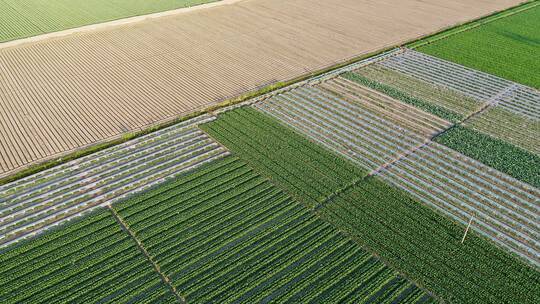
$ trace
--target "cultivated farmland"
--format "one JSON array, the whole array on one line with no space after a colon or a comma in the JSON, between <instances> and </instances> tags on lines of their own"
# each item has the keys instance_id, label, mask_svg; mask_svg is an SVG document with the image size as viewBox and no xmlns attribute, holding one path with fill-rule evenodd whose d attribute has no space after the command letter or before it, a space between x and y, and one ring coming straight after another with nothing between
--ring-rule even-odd
<instances>
[{"instance_id":1,"label":"cultivated farmland","mask_svg":"<svg viewBox=\"0 0 540 304\"><path fill-rule=\"evenodd\" d=\"M538 52L540 41L540 4L537 0L514 11L522 11L513 15L493 21L481 26L434 42L418 48L419 51L448 60L511 80L540 89L540 73L534 72L540 70L540 62Z\"/></svg>"},{"instance_id":2,"label":"cultivated farmland","mask_svg":"<svg viewBox=\"0 0 540 304\"><path fill-rule=\"evenodd\" d=\"M0 247L10 244L22 238L34 235L99 206L107 205L160 183L229 153L197 128L196 124L208 122L214 118L204 115L160 131L71 162L0 187Z\"/></svg>"},{"instance_id":3,"label":"cultivated farmland","mask_svg":"<svg viewBox=\"0 0 540 304\"><path fill-rule=\"evenodd\" d=\"M0 250L0 302L5 303L49 303L54 302L77 303L88 303L137 301L141 303L176 303L177 300L171 291L161 280L159 276L131 238L123 231L108 210L101 210L89 216L63 227L51 233L18 246Z\"/></svg>"},{"instance_id":4,"label":"cultivated farmland","mask_svg":"<svg viewBox=\"0 0 540 304\"><path fill-rule=\"evenodd\" d=\"M540 200L540 190L523 183L436 143L432 143L395 162L389 169L380 172L380 176L387 180L396 186L410 192L416 198L464 223L474 216L477 230L519 255L527 259L533 264L540 265L540 225L538 221L540 217L540 208L537 204Z\"/></svg>"},{"instance_id":5,"label":"cultivated farmland","mask_svg":"<svg viewBox=\"0 0 540 304\"><path fill-rule=\"evenodd\" d=\"M514 145L540 155L540 137L537 135L540 134L540 118L528 118L510 111L501 107L493 107L467 121L464 125L478 131L495 137L508 142Z\"/></svg>"},{"instance_id":6,"label":"cultivated farmland","mask_svg":"<svg viewBox=\"0 0 540 304\"><path fill-rule=\"evenodd\" d=\"M428 139L449 127L450 123L439 118L419 110L412 106L393 99L343 78L338 78L313 86L302 87L274 97L255 106L261 110L292 126L301 133L324 145L341 153L368 170L374 170L398 157L405 152L421 145Z\"/></svg>"},{"instance_id":7,"label":"cultivated farmland","mask_svg":"<svg viewBox=\"0 0 540 304\"><path fill-rule=\"evenodd\" d=\"M330 300L348 302L368 302L399 301L404 303L431 302L429 296L406 280L330 225L319 219L307 209L260 175L244 162L234 157L227 157L154 190L122 203L114 204L114 209L155 260L164 274L189 303L219 303L298 302L321 303Z\"/></svg>"},{"instance_id":8,"label":"cultivated farmland","mask_svg":"<svg viewBox=\"0 0 540 304\"><path fill-rule=\"evenodd\" d=\"M447 119L448 121L458 122L481 108L482 104L475 99L451 90L443 86L433 85L399 72L388 69L380 64L373 64L363 68L356 70L354 74L346 74L345 76L362 84L377 89L386 94L392 94L392 91L396 91L396 98L400 95L404 96L405 102L408 98L418 101L413 104L426 111Z\"/></svg>"},{"instance_id":9,"label":"cultivated farmland","mask_svg":"<svg viewBox=\"0 0 540 304\"><path fill-rule=\"evenodd\" d=\"M12 173L30 164L61 155L88 145L116 138L127 132L138 130L255 90L262 86L292 79L355 57L438 30L444 27L517 4L518 0L473 1L469 0L447 1L438 0L418 6L418 0L404 0L399 2L356 0L317 1L299 0L258 0L239 2L172 16L29 43L0 49L0 175Z\"/></svg>"},{"instance_id":10,"label":"cultivated farmland","mask_svg":"<svg viewBox=\"0 0 540 304\"><path fill-rule=\"evenodd\" d=\"M348 177L350 183L339 185L333 177L339 173L335 168L315 167L312 154L303 154L303 151L316 150L319 158L340 160L335 155L308 142L275 120L246 107L220 114L217 120L202 126L213 137L221 142L239 157L255 164L255 168L295 195L299 201L307 202L320 216L351 235L361 244L376 252L393 266L402 271L446 301L458 303L477 303L477 301L535 303L538 299L537 271L497 247L486 239L474 233L467 245L459 245L463 230L463 226L438 214L434 210L415 201L406 193L390 186L373 176ZM486 201L496 201L501 204L497 211L487 211L481 219L491 224L502 217L516 229L523 227L524 233L535 233L537 224L531 218L537 217L537 212L533 203L538 191L496 172L492 169L482 167L477 171L492 173L490 182L498 182L491 186L487 186L476 193L471 188L468 193L474 198L481 194L487 196ZM450 176L459 175L461 171L455 167L443 169L440 163L436 163L440 172L448 172ZM319 181L320 189L328 185L328 192L315 193L309 187ZM514 187L512 193L502 193L494 187ZM517 208L508 215L503 204L513 205ZM340 169L344 172L354 170L352 165L345 163ZM518 201L505 200L504 197L512 197ZM446 153L455 153L446 148ZM538 237L529 235L529 240ZM482 184L471 184L478 188ZM534 241L528 246L534 246Z\"/></svg>"}]
</instances>

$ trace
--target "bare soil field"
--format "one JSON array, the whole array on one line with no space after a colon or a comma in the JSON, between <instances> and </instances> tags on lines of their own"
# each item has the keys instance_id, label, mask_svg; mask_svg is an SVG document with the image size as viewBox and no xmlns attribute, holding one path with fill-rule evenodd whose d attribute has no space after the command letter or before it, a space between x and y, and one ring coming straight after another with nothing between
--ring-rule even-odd
<instances>
[{"instance_id":1,"label":"bare soil field","mask_svg":"<svg viewBox=\"0 0 540 304\"><path fill-rule=\"evenodd\" d=\"M268 84L291 79L376 50L410 40L471 19L518 4L519 0L481 0L433 1L405 0L401 1L337 0L329 2L301 0L248 0L191 12L33 42L0 49L0 177L10 174L31 164L68 153L85 146L119 137L123 134L163 122Z\"/></svg>"}]
</instances>

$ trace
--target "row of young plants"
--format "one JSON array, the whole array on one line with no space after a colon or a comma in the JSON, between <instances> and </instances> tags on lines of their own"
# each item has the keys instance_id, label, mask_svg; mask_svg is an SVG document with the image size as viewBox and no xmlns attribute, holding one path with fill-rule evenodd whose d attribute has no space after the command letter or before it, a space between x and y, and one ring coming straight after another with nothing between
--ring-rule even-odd
<instances>
[{"instance_id":1,"label":"row of young plants","mask_svg":"<svg viewBox=\"0 0 540 304\"><path fill-rule=\"evenodd\" d=\"M422 291L409 282L398 277L396 272L388 268L330 225L320 220L307 209L253 170L248 164L232 155L204 166L162 186L113 206L126 224L134 233L178 291L183 294L188 302L201 303L215 302L252 302L301 300L306 302L332 298L356 302L371 300L376 302L391 301L399 298L408 303L431 299Z\"/></svg>"},{"instance_id":2,"label":"row of young plants","mask_svg":"<svg viewBox=\"0 0 540 304\"><path fill-rule=\"evenodd\" d=\"M468 156L524 182L536 187L540 188L540 156L515 146L500 139L495 138L467 127L460 126L456 126L433 139L437 142L447 146L463 154Z\"/></svg>"},{"instance_id":3,"label":"row of young plants","mask_svg":"<svg viewBox=\"0 0 540 304\"><path fill-rule=\"evenodd\" d=\"M35 239L24 241L2 250L0 271L2 279L0 283L0 300L4 303L45 303L53 301L92 303L102 301L106 302L133 299L156 301L157 299L174 300L175 298L162 282L159 276L128 234L123 231L109 210L101 209L88 216L74 221L56 230ZM142 295L141 290L153 291Z\"/></svg>"},{"instance_id":4,"label":"row of young plants","mask_svg":"<svg viewBox=\"0 0 540 304\"><path fill-rule=\"evenodd\" d=\"M386 68L381 63L374 63L358 69L354 70L353 73L368 79L376 85L384 85L396 90L397 92L414 98L420 101L419 107L425 103L425 102L450 111L464 117L468 116L478 110L483 104L475 99L459 93L455 91L439 85L435 85L397 71ZM429 110L423 109L427 112Z\"/></svg>"},{"instance_id":5,"label":"row of young plants","mask_svg":"<svg viewBox=\"0 0 540 304\"><path fill-rule=\"evenodd\" d=\"M426 112L434 115L453 123L458 123L464 119L463 115L452 111L440 106L421 99L410 95L393 87L370 79L357 73L351 72L346 72L340 75L344 78L375 90L403 102L414 106Z\"/></svg>"},{"instance_id":6,"label":"row of young plants","mask_svg":"<svg viewBox=\"0 0 540 304\"><path fill-rule=\"evenodd\" d=\"M325 149L312 143L297 133L280 124L274 119L251 108L244 107L236 110L223 113L218 120L201 126L206 131L214 138L266 176L270 176L277 185L300 198L306 204L312 207L332 193L345 186L352 181L366 175L365 171L355 167L342 158L330 153Z\"/></svg>"}]
</instances>

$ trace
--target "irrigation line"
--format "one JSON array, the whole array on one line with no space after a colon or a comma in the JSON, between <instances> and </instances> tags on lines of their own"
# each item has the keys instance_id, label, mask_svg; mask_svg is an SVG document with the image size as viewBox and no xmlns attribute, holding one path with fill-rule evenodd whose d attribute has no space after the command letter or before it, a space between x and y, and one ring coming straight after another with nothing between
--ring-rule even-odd
<instances>
[{"instance_id":1,"label":"irrigation line","mask_svg":"<svg viewBox=\"0 0 540 304\"><path fill-rule=\"evenodd\" d=\"M165 274L161 271L160 267L157 262L153 260L153 259L146 249L142 243L135 235L130 229L128 225L124 222L114 209L110 205L106 207L111 211L111 213L117 222L121 227L135 242L138 248L152 265L155 271L159 274L162 281L171 291L177 299L179 303L186 303L186 299L180 294L172 284L170 278Z\"/></svg>"}]
</instances>

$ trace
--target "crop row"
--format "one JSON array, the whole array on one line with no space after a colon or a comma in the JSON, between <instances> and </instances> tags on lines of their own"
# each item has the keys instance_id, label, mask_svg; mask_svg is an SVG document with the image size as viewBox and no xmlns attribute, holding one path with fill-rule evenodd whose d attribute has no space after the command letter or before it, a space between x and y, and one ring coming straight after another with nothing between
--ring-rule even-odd
<instances>
[{"instance_id":1,"label":"crop row","mask_svg":"<svg viewBox=\"0 0 540 304\"><path fill-rule=\"evenodd\" d=\"M112 302L120 300L133 299L154 301L158 299L170 300L175 298L161 281L148 261L137 247L135 242L118 225L110 212L103 209L31 241L26 241L3 249L1 259L0 302L5 303L46 303L51 301L70 302ZM142 289L149 293L141 293Z\"/></svg>"},{"instance_id":2,"label":"crop row","mask_svg":"<svg viewBox=\"0 0 540 304\"><path fill-rule=\"evenodd\" d=\"M56 225L84 211L88 211L97 206L114 202L153 186L184 172L228 154L224 149L191 124L160 133L160 141L152 140L135 143L122 149L115 148L110 154L104 153L99 162L91 161L76 164L60 171L66 179L58 179L58 174L52 173L55 178L38 177L40 182L29 184L19 192L6 195L6 201L0 203L0 241L4 246L18 240L22 237L30 236L52 225Z\"/></svg>"},{"instance_id":3,"label":"crop row","mask_svg":"<svg viewBox=\"0 0 540 304\"><path fill-rule=\"evenodd\" d=\"M537 303L540 295L535 291L539 289L536 270L497 248L494 244L470 232L464 244L460 243L465 227L454 223L426 206L415 201L405 193L386 184L374 177L369 178L328 201L320 210L320 216L349 233L368 248L378 253L381 258L402 271L409 277L449 303Z\"/></svg>"},{"instance_id":4,"label":"crop row","mask_svg":"<svg viewBox=\"0 0 540 304\"><path fill-rule=\"evenodd\" d=\"M297 197L304 203L312 207L334 192L367 173L355 167L347 161L323 148L313 144L295 132L282 125L276 120L247 106L239 109L221 114L219 119L200 127L205 130L214 138L221 142L231 151L246 161L265 176L272 176L273 181Z\"/></svg>"},{"instance_id":5,"label":"crop row","mask_svg":"<svg viewBox=\"0 0 540 304\"><path fill-rule=\"evenodd\" d=\"M471 217L474 217L473 229L489 237L504 247L526 259L535 265L540 265L540 226L538 222L540 215L540 207L536 204L540 199L540 191L511 177L436 143L432 143L399 161L387 170L380 172L381 176L396 186L409 192L418 199L463 223L467 223Z\"/></svg>"},{"instance_id":6,"label":"crop row","mask_svg":"<svg viewBox=\"0 0 540 304\"><path fill-rule=\"evenodd\" d=\"M134 233L178 291L185 295L188 302L207 303L294 301L300 299L305 302L328 298L360 302L369 300L378 301L390 301L403 298L410 303L423 299L426 294L406 280L399 278L397 274L328 224L317 218L304 207L257 173L243 161L235 157L230 156L209 164L151 191L113 205L122 219Z\"/></svg>"},{"instance_id":7,"label":"crop row","mask_svg":"<svg viewBox=\"0 0 540 304\"><path fill-rule=\"evenodd\" d=\"M365 168L373 170L386 163L395 159L408 150L420 145L433 134L440 131L450 125L427 114L418 114L419 111L410 106L398 104L394 101L387 105L385 98L362 88L353 83L340 79L329 81L317 87L302 87L290 92L284 93L256 105L259 109L288 124L296 130L329 148L340 153L351 160Z\"/></svg>"},{"instance_id":8,"label":"crop row","mask_svg":"<svg viewBox=\"0 0 540 304\"><path fill-rule=\"evenodd\" d=\"M135 139L127 142L92 154L26 177L5 185L0 186L0 202L10 198L10 195L31 192L44 186L75 177L82 172L93 170L102 165L136 155L148 149L159 148L161 144L166 143L178 137L179 133L182 134L187 130L198 124L207 122L213 119L210 115L202 115L200 116L178 124Z\"/></svg>"}]
</instances>

